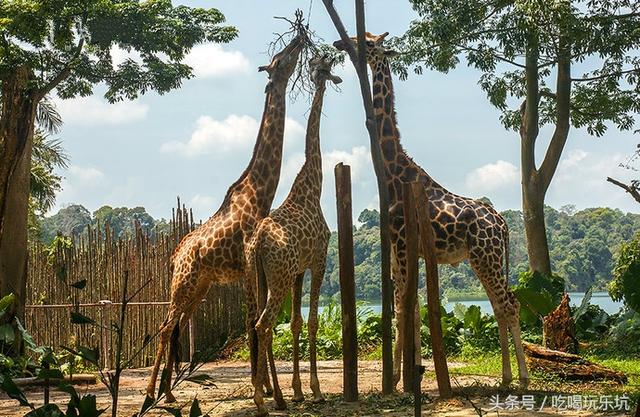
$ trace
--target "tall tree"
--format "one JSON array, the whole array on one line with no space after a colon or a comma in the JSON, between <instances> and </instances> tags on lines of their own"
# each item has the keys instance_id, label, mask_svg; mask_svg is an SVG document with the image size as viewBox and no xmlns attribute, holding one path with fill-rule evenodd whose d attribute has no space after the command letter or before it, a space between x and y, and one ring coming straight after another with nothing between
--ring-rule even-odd
<instances>
[{"instance_id":1,"label":"tall tree","mask_svg":"<svg viewBox=\"0 0 640 417\"><path fill-rule=\"evenodd\" d=\"M191 68L180 62L193 46L202 42L226 42L237 36L236 28L221 25L225 18L218 10L174 6L167 0L6 0L0 3L0 279L0 294L15 293L18 300L17 313L21 316L25 298L27 221L34 127L38 106L47 95L54 92L62 99L91 95L94 84L103 83L106 87L105 98L110 102L136 98L152 89L162 94L180 86L182 80L192 75ZM112 58L114 48L136 52L141 56L140 63L130 59L115 65Z\"/></svg>"},{"instance_id":2,"label":"tall tree","mask_svg":"<svg viewBox=\"0 0 640 417\"><path fill-rule=\"evenodd\" d=\"M530 0L409 0L420 16L397 42L403 53L395 68L407 76L407 67L413 65L416 72L421 73L424 67L446 72L462 62L482 72L479 84L486 93L490 103L502 111L501 121L506 128L520 131L522 198L530 267L546 274L551 270L544 218L544 199L556 170L569 134L570 127L585 128L590 135L602 136L610 125L622 130L633 129L634 117L640 109L640 59L638 52L640 45L640 3L635 0L542 1ZM535 156L541 126L550 124L554 129L542 160L538 165Z\"/></svg>"}]
</instances>

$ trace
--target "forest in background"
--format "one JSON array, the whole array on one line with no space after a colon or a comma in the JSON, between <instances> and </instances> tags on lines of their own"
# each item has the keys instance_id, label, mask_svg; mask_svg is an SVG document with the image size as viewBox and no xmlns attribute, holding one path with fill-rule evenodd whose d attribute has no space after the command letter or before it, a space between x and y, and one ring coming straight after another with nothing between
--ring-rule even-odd
<instances>
[{"instance_id":1,"label":"forest in background","mask_svg":"<svg viewBox=\"0 0 640 417\"><path fill-rule=\"evenodd\" d=\"M547 206L545 213L553 272L565 279L567 291L584 291L593 286L595 290L605 290L606 283L610 280L615 257L620 244L631 239L636 231L640 230L640 214L624 213L620 210L608 208L591 208L578 211L572 206L564 206L558 210ZM50 243L58 232L67 236L77 236L86 231L88 225L103 227L106 223L119 236L133 233L135 221L152 236L167 230L168 222L164 219L155 219L142 207L131 208L103 206L92 213L81 205L69 205L52 216L39 218L32 230L32 237L46 244ZM354 227L354 250L357 299L373 301L380 299L379 267L380 261L379 228L379 216L377 211L365 209L358 216L358 226ZM508 223L510 232L510 281L517 284L518 274L529 269L522 212L518 210L506 210L501 213ZM440 265L440 282L442 291L447 295L469 297L483 292L468 263L464 262L456 266ZM339 295L339 282L337 233L333 231L329 245L326 272L321 292L323 299ZM420 286L424 285L424 268L421 268ZM310 285L307 278L304 285Z\"/></svg>"}]
</instances>

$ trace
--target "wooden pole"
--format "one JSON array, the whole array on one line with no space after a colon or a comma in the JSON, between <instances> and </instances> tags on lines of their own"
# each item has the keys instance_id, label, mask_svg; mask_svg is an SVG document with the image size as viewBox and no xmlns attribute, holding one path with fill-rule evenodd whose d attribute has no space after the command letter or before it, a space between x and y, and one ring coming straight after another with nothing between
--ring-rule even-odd
<instances>
[{"instance_id":1,"label":"wooden pole","mask_svg":"<svg viewBox=\"0 0 640 417\"><path fill-rule=\"evenodd\" d=\"M350 167L339 162L335 168L338 238L339 252L339 268L342 322L343 372L343 394L346 402L358 401L357 366L357 334L354 269L353 234L351 184Z\"/></svg>"},{"instance_id":2,"label":"wooden pole","mask_svg":"<svg viewBox=\"0 0 640 417\"><path fill-rule=\"evenodd\" d=\"M442 335L439 292L438 270L433 231L429 215L429 202L427 194L423 185L419 183L412 183L415 201L420 203L417 204L420 240L422 252L426 266L426 281L429 324L431 339L434 365L440 398L450 398L452 394Z\"/></svg>"},{"instance_id":3,"label":"wooden pole","mask_svg":"<svg viewBox=\"0 0 640 417\"><path fill-rule=\"evenodd\" d=\"M402 293L404 309L403 346L402 359L403 367L402 371L403 379L403 386L404 392L412 392L414 381L414 368L416 352L415 339L415 321L414 312L416 304L418 273L418 225L416 217L416 206L411 183L404 183L402 189L403 193L404 223L407 267L407 279L405 285L405 294Z\"/></svg>"},{"instance_id":4,"label":"wooden pole","mask_svg":"<svg viewBox=\"0 0 640 417\"><path fill-rule=\"evenodd\" d=\"M382 310L382 360L383 364L382 391L385 395L393 393L393 363L392 352L393 346L392 333L393 297L393 284L391 280L390 267L389 204L389 193L386 182L386 177L373 105L372 93L367 71L365 54L358 54L335 8L332 0L323 0L326 9L341 39L345 44L347 52L357 73L365 112L365 124L370 138L370 150L378 188L380 215L381 270ZM365 23L364 0L355 0L358 49L365 52Z\"/></svg>"},{"instance_id":5,"label":"wooden pole","mask_svg":"<svg viewBox=\"0 0 640 417\"><path fill-rule=\"evenodd\" d=\"M195 348L195 325L194 320L195 318L193 314L192 316L189 320L189 353L190 362L193 362L194 358Z\"/></svg>"}]
</instances>

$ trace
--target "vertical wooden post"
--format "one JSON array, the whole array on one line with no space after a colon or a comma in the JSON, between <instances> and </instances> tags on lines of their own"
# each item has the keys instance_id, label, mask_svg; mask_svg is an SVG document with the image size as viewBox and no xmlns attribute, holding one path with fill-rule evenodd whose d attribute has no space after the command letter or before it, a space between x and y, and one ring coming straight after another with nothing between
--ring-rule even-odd
<instances>
[{"instance_id":1,"label":"vertical wooden post","mask_svg":"<svg viewBox=\"0 0 640 417\"><path fill-rule=\"evenodd\" d=\"M339 163L335 168L337 211L338 239L339 251L339 268L342 322L343 372L343 393L345 401L358 401L357 370L357 336L354 267L352 210L350 166Z\"/></svg>"},{"instance_id":2,"label":"vertical wooden post","mask_svg":"<svg viewBox=\"0 0 640 417\"><path fill-rule=\"evenodd\" d=\"M423 185L419 183L413 183L412 185L414 192L415 201L420 202L417 206L418 212L419 232L422 254L425 258L426 270L426 281L429 324L431 339L434 364L440 398L450 398L452 394L442 335L439 292L438 272L437 259L435 253L435 241L429 215L429 202L428 197Z\"/></svg>"},{"instance_id":3,"label":"vertical wooden post","mask_svg":"<svg viewBox=\"0 0 640 417\"><path fill-rule=\"evenodd\" d=\"M404 310L403 345L402 359L403 367L402 371L403 379L403 386L404 392L412 392L414 380L414 367L416 354L415 337L415 319L414 314L416 303L417 294L418 268L418 225L416 217L416 206L411 183L404 183L402 189L403 193L404 223L406 254L407 264L407 275L405 285L405 293L402 294Z\"/></svg>"},{"instance_id":4,"label":"vertical wooden post","mask_svg":"<svg viewBox=\"0 0 640 417\"><path fill-rule=\"evenodd\" d=\"M193 362L194 358L195 348L195 325L194 321L195 317L195 312L189 320L189 354L190 362Z\"/></svg>"}]
</instances>

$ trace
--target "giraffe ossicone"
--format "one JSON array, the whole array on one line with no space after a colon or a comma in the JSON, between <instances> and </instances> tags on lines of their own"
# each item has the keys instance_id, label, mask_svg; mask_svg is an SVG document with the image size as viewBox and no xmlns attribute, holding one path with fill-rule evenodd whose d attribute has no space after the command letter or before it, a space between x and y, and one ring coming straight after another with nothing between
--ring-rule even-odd
<instances>
[{"instance_id":1,"label":"giraffe ossicone","mask_svg":"<svg viewBox=\"0 0 640 417\"><path fill-rule=\"evenodd\" d=\"M451 193L432 179L422 168L411 159L401 145L395 110L393 84L389 61L396 53L385 48L384 40L388 32L376 36L366 32L366 58L371 70L374 113L379 137L390 200L390 210L391 264L394 283L394 300L396 319L396 339L394 355L394 386L399 381L402 356L403 331L406 314L413 314L404 310L403 303L407 271L403 211L402 184L419 181L424 185L429 201L429 218L434 232L436 256L439 264L456 264L467 259L488 295L498 324L502 358L503 384L509 384L512 379L508 338L509 331L513 338L520 380L524 386L529 382L520 332L519 313L520 306L508 284L508 244L509 234L506 222L493 207L483 202ZM416 330L415 344L419 347L420 327L419 313L416 305L415 315ZM333 44L340 51L347 47L340 39ZM356 38L351 39L357 49Z\"/></svg>"}]
</instances>

